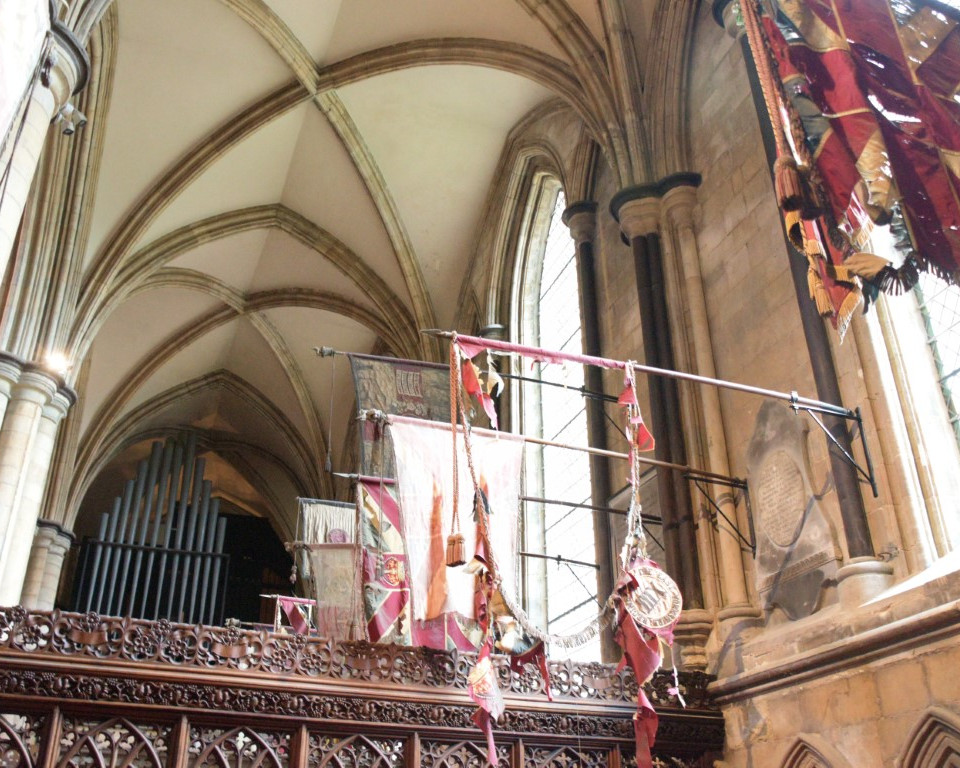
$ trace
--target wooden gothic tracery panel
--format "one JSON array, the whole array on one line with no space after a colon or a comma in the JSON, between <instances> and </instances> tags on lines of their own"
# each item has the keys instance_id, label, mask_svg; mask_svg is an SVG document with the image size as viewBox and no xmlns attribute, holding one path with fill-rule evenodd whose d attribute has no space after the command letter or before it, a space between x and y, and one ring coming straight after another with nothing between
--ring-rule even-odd
<instances>
[{"instance_id":1,"label":"wooden gothic tracery panel","mask_svg":"<svg viewBox=\"0 0 960 768\"><path fill-rule=\"evenodd\" d=\"M421 767L426 768L485 768L488 764L486 746L469 741L463 741L448 743L424 740L421 745ZM510 765L510 746L500 743L496 746L498 761L504 765Z\"/></svg>"},{"instance_id":2,"label":"wooden gothic tracery panel","mask_svg":"<svg viewBox=\"0 0 960 768\"><path fill-rule=\"evenodd\" d=\"M312 734L309 740L308 765L312 768L393 768L404 765L404 741L400 739L380 738L370 738L360 735L346 737Z\"/></svg>"},{"instance_id":3,"label":"wooden gothic tracery panel","mask_svg":"<svg viewBox=\"0 0 960 768\"><path fill-rule=\"evenodd\" d=\"M193 727L190 733L190 744L188 751L191 767L196 768L207 766L214 768L286 768L289 762L290 735L285 733L257 731L244 727L235 728L230 730L204 727Z\"/></svg>"},{"instance_id":4,"label":"wooden gothic tracery panel","mask_svg":"<svg viewBox=\"0 0 960 768\"><path fill-rule=\"evenodd\" d=\"M41 743L44 718L28 714L0 714L0 768L15 767L32 768L37 763Z\"/></svg>"},{"instance_id":5,"label":"wooden gothic tracery panel","mask_svg":"<svg viewBox=\"0 0 960 768\"><path fill-rule=\"evenodd\" d=\"M169 740L169 728L158 724L142 724L138 726L123 718L116 718L100 724L96 722L83 719L64 717L60 740L60 758L57 764L60 768L159 768L165 767Z\"/></svg>"},{"instance_id":6,"label":"wooden gothic tracery panel","mask_svg":"<svg viewBox=\"0 0 960 768\"><path fill-rule=\"evenodd\" d=\"M526 747L524 759L524 768L606 768L609 762L609 750L601 749L587 749L576 746L565 746L560 748L552 747Z\"/></svg>"}]
</instances>

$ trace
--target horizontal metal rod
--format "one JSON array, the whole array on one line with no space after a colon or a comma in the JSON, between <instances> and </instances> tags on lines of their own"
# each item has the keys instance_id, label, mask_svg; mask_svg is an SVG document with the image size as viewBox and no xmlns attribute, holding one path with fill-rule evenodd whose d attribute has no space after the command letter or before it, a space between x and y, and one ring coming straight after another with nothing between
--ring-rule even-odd
<instances>
[{"instance_id":1,"label":"horizontal metal rod","mask_svg":"<svg viewBox=\"0 0 960 768\"><path fill-rule=\"evenodd\" d=\"M331 472L332 476L348 479L354 482L367 482L393 486L396 484L396 480L392 478L365 475L354 473Z\"/></svg>"},{"instance_id":2,"label":"horizontal metal rod","mask_svg":"<svg viewBox=\"0 0 960 768\"><path fill-rule=\"evenodd\" d=\"M583 397L614 403L618 402L619 397L589 390L584 386L576 387L571 387L561 382L539 379L521 375L498 372L498 375L503 378L573 390L579 392Z\"/></svg>"},{"instance_id":3,"label":"horizontal metal rod","mask_svg":"<svg viewBox=\"0 0 960 768\"><path fill-rule=\"evenodd\" d=\"M797 392L787 393L679 371L634 363L632 368L639 372L698 383L786 401L793 405L811 406L821 408L826 412L849 419L855 419L855 413L845 407L819 400L799 396ZM457 334L453 332L436 329L424 329L421 334L450 339L459 338L486 349L503 354L517 354L534 358L555 359L607 368L624 368L628 363L600 357L563 352L525 345L521 345Z\"/></svg>"},{"instance_id":4,"label":"horizontal metal rod","mask_svg":"<svg viewBox=\"0 0 960 768\"><path fill-rule=\"evenodd\" d=\"M315 354L320 357L345 356L360 359L367 360L415 365L421 367L436 369L449 369L448 365L444 363L437 363L412 359L356 353L338 350L330 347L323 346L321 347L314 347Z\"/></svg>"},{"instance_id":5,"label":"horizontal metal rod","mask_svg":"<svg viewBox=\"0 0 960 768\"><path fill-rule=\"evenodd\" d=\"M582 508L587 510L603 512L621 516L625 516L628 514L626 510L622 510L610 507L600 506L584 503L578 503L531 496L520 496L521 500L539 503L577 508ZM662 524L661 518L655 516L642 514L641 518L643 522Z\"/></svg>"},{"instance_id":6,"label":"horizontal metal rod","mask_svg":"<svg viewBox=\"0 0 960 768\"><path fill-rule=\"evenodd\" d=\"M95 542L102 545L104 549L114 549L135 552L148 552L152 551L169 554L186 555L191 555L201 558L208 557L216 559L229 557L226 553L220 553L207 550L202 551L186 549L177 549L165 548L161 546L152 547L148 545L141 545L118 542Z\"/></svg>"},{"instance_id":7,"label":"horizontal metal rod","mask_svg":"<svg viewBox=\"0 0 960 768\"><path fill-rule=\"evenodd\" d=\"M524 557L551 561L555 561L559 564L569 564L592 568L599 570L598 564L568 558L558 555L547 555L522 551L518 553Z\"/></svg>"},{"instance_id":8,"label":"horizontal metal rod","mask_svg":"<svg viewBox=\"0 0 960 768\"><path fill-rule=\"evenodd\" d=\"M578 446L527 436L522 436L526 442L565 449L579 451L594 455L598 455L625 460L629 460L629 454L602 449L593 448L588 446ZM683 465L651 459L641 456L637 458L638 463L679 471L703 478L712 478L727 481L737 481L737 478L701 470L687 465Z\"/></svg>"},{"instance_id":9,"label":"horizontal metal rod","mask_svg":"<svg viewBox=\"0 0 960 768\"><path fill-rule=\"evenodd\" d=\"M571 450L623 460L629 460L629 454L586 446L577 446L515 433L504 433L522 438L525 442L535 444ZM737 484L744 482L736 478L702 470L690 466L656 460L639 456L638 463L658 467L675 470L706 479L715 479ZM379 478L352 474L338 473L332 473L336 476L378 482ZM368 411L360 414L357 418L368 418L372 412ZM462 431L462 425L457 428ZM383 482L387 483L386 477Z\"/></svg>"}]
</instances>

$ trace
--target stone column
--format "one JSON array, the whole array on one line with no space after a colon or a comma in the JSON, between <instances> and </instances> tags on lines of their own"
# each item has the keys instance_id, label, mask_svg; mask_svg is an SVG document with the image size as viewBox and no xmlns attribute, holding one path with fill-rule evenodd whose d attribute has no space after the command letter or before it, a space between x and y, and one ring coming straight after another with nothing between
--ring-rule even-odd
<instances>
[{"instance_id":1,"label":"stone column","mask_svg":"<svg viewBox=\"0 0 960 768\"><path fill-rule=\"evenodd\" d=\"M842 604L850 606L868 594L874 594L892 582L893 569L889 564L879 561L876 557L856 470L832 447L828 451L838 500L849 564L838 571L838 591ZM836 404L841 404L841 394L825 326L808 295L806 259L793 257L793 248L784 231L784 240L818 398ZM765 153L771 169L776 158L773 133L762 96L755 63L747 39L737 22L731 0L714 0L712 11L717 23L738 40L745 63L760 127ZM830 432L849 455L853 454L848 422L838 417L826 415L823 420Z\"/></svg>"},{"instance_id":2,"label":"stone column","mask_svg":"<svg viewBox=\"0 0 960 768\"><path fill-rule=\"evenodd\" d=\"M27 368L13 387L0 430L0 538L0 605L15 605L19 600L37 516L33 516L28 525L19 518L24 493L30 480L28 471L43 416L43 410L57 392L57 384L50 375L36 369ZM22 540L26 529L26 541Z\"/></svg>"},{"instance_id":3,"label":"stone column","mask_svg":"<svg viewBox=\"0 0 960 768\"><path fill-rule=\"evenodd\" d=\"M690 173L689 183L675 186L665 193L662 202L665 217L676 233L684 277L684 293L689 314L696 372L703 377L716 378L713 350L700 267L700 256L693 224L693 210L696 203L696 188L700 177ZM722 599L720 618L749 615L755 617L756 611L749 603L740 544L733 532L722 530L727 525L721 520L717 540L720 557L720 575ZM704 433L709 471L730 476L728 456L718 389L712 386L700 387ZM736 505L730 491L725 491L715 498L719 507L730 520L738 524Z\"/></svg>"},{"instance_id":4,"label":"stone column","mask_svg":"<svg viewBox=\"0 0 960 768\"><path fill-rule=\"evenodd\" d=\"M658 235L660 203L658 185L645 185L622 190L611 201L611 211L618 220L623 234L632 249L635 263L645 363L654 367L673 368L671 336L666 313L666 300ZM663 532L668 570L678 577L687 608L702 608L703 602L699 571L695 525L687 482L678 472L657 470L657 482L664 528ZM651 374L648 379L652 426L656 440L655 457L662 461L685 464L686 456L679 416L679 398L675 380Z\"/></svg>"},{"instance_id":5,"label":"stone column","mask_svg":"<svg viewBox=\"0 0 960 768\"><path fill-rule=\"evenodd\" d=\"M0 352L0 423L2 423L4 416L13 388L20 377L23 366L21 361L10 355Z\"/></svg>"},{"instance_id":6,"label":"stone column","mask_svg":"<svg viewBox=\"0 0 960 768\"><path fill-rule=\"evenodd\" d=\"M65 27L54 21L50 31L50 43L26 108L22 126L10 157L8 175L0 200L0 276L4 273L20 223L33 179L51 122L58 116L68 103L69 98L86 84L89 68L89 60L83 47ZM64 129L71 132L77 127L74 119L64 119ZM71 105L66 111L75 113ZM17 124L10 130L17 131Z\"/></svg>"},{"instance_id":7,"label":"stone column","mask_svg":"<svg viewBox=\"0 0 960 768\"><path fill-rule=\"evenodd\" d=\"M29 601L38 601L42 579L37 575L42 574L47 550L43 549L37 525L45 491L59 425L74 401L73 392L63 388L57 390L48 403L43 407L35 440L30 456L21 500L15 512L16 522L13 532L13 548L1 570L4 579L14 582L26 574L21 599L26 606ZM35 555L30 549L30 540L36 548L40 539L41 550L36 556L44 558L33 567L38 570L31 573L31 562ZM30 551L29 559L22 555ZM62 564L64 550L59 556ZM56 575L59 580L59 566Z\"/></svg>"},{"instance_id":8,"label":"stone column","mask_svg":"<svg viewBox=\"0 0 960 768\"><path fill-rule=\"evenodd\" d=\"M25 578L20 602L25 607L32 610L53 610L64 559L74 539L73 535L52 521L38 520Z\"/></svg>"},{"instance_id":9,"label":"stone column","mask_svg":"<svg viewBox=\"0 0 960 768\"><path fill-rule=\"evenodd\" d=\"M563 213L563 221L568 227L575 244L579 287L583 354L601 357L601 347L598 302L594 261L594 241L596 229L596 202L579 202L571 205ZM612 593L615 585L615 544L612 537L609 513L596 510L593 515L596 561L599 567L597 583L601 602ZM612 494L608 461L605 457L591 453L590 460L592 502L594 506L605 507L609 505ZM586 397L585 407L590 445L600 449L607 449L604 403L602 399ZM584 366L584 383L587 391L603 394L603 371L595 366ZM618 651L610 631L605 631L600 638L603 661L616 661Z\"/></svg>"}]
</instances>

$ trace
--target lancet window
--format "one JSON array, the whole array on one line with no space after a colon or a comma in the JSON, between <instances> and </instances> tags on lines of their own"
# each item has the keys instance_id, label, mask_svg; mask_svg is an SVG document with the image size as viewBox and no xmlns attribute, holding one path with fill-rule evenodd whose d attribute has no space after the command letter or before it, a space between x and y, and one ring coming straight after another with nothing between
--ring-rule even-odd
<instances>
[{"instance_id":1,"label":"lancet window","mask_svg":"<svg viewBox=\"0 0 960 768\"><path fill-rule=\"evenodd\" d=\"M543 620L551 633L575 633L596 616L597 577L592 519L590 511L573 505L591 503L591 483L589 461L586 453L550 447L527 445L525 495L566 504L526 502L524 546L528 552L562 558L558 561L528 559L524 567L525 595L532 612ZM575 246L560 217L567 203L556 179L546 178L536 189L522 275L521 341L527 344L576 353L582 352L581 325ZM522 431L559 443L582 446L588 445L586 412L582 392L584 381L582 366L535 363L532 370L517 372L535 381L525 381L521 390ZM599 658L599 645L595 642L572 652L576 658Z\"/></svg>"}]
</instances>

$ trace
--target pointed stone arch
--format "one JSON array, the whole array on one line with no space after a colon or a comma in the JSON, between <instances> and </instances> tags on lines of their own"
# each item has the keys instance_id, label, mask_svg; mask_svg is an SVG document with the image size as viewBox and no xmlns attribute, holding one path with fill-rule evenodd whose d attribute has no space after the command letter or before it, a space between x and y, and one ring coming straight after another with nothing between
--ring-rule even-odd
<instances>
[{"instance_id":1,"label":"pointed stone arch","mask_svg":"<svg viewBox=\"0 0 960 768\"><path fill-rule=\"evenodd\" d=\"M957 768L960 764L960 717L940 707L932 707L923 714L908 736L904 750L896 765L900 768Z\"/></svg>"},{"instance_id":2,"label":"pointed stone arch","mask_svg":"<svg viewBox=\"0 0 960 768\"><path fill-rule=\"evenodd\" d=\"M786 754L781 764L782 768L852 768L851 763L838 751L821 736L813 734L799 734L797 738Z\"/></svg>"}]
</instances>

